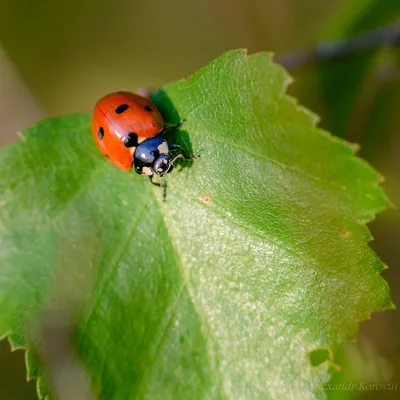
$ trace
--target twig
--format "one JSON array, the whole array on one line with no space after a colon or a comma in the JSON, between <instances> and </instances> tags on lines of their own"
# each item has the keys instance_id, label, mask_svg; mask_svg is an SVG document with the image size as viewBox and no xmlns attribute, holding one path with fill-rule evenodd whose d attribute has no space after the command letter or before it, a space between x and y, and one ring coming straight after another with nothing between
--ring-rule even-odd
<instances>
[{"instance_id":1,"label":"twig","mask_svg":"<svg viewBox=\"0 0 400 400\"><path fill-rule=\"evenodd\" d=\"M396 46L400 45L400 23L396 23L390 26L374 30L360 36L341 41L324 42L312 49L295 51L286 55L277 58L276 61L285 67L291 72L311 62L318 63L323 63L345 57L349 55L369 49L384 46Z\"/></svg>"}]
</instances>

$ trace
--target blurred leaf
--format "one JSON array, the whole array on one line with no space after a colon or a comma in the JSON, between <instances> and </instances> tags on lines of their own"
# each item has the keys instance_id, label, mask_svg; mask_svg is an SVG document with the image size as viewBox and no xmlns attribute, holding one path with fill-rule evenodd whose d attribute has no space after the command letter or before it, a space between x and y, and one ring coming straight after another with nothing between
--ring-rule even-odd
<instances>
[{"instance_id":1,"label":"blurred leaf","mask_svg":"<svg viewBox=\"0 0 400 400\"><path fill-rule=\"evenodd\" d=\"M375 82L374 91L372 97L371 105L365 113L365 124L362 128L362 137L359 138L362 143L362 154L370 160L386 170L391 169L387 164L390 160L391 153L396 150L397 137L399 122L399 115L398 110L400 106L400 51L391 51L384 55L384 59L378 66L374 77ZM394 154L391 158L398 159Z\"/></svg>"},{"instance_id":2,"label":"blurred leaf","mask_svg":"<svg viewBox=\"0 0 400 400\"><path fill-rule=\"evenodd\" d=\"M387 285L380 275L383 265L366 243L372 238L364 225L388 205L378 174L354 154L352 147L315 127L316 117L283 93L290 80L282 68L273 64L269 55L263 53L247 57L242 50L227 53L186 80L170 84L153 98L168 122L185 117L184 131L175 136L186 147L201 150L201 158L180 172L175 170L168 179L167 202L162 202L162 193L142 177L115 169L99 154L91 138L88 115L74 115L43 122L23 132L24 140L0 152L1 180L0 334L8 334L16 347L33 345L46 362L47 374L54 388L63 387L55 368L64 371L62 359L76 371L83 366L92 380L94 392L102 399L273 398L325 398L321 385L329 379L334 349L356 335L359 321L369 317L372 312L392 307ZM32 353L28 355L30 377L43 374ZM69 331L80 362L73 360L67 339ZM46 383L41 379L38 386L42 395L46 392Z\"/></svg>"},{"instance_id":3,"label":"blurred leaf","mask_svg":"<svg viewBox=\"0 0 400 400\"><path fill-rule=\"evenodd\" d=\"M334 373L329 384L325 385L329 400L344 400L356 398L360 393L368 390L369 385L378 384L382 384L379 394L379 398L383 397L382 390L389 394L396 391L397 386L396 382L391 381L393 374L393 370L389 363L377 353L374 347L369 343L364 340L359 343L349 343L342 348L337 357L337 361L341 364L341 368L338 372Z\"/></svg>"},{"instance_id":4,"label":"blurred leaf","mask_svg":"<svg viewBox=\"0 0 400 400\"><path fill-rule=\"evenodd\" d=\"M318 73L320 77L320 84L322 97L325 104L326 118L329 129L335 134L346 138L349 132L349 124L354 115L354 106L365 78L370 70L374 65L374 59L381 49L378 48L361 52L357 52L340 60L334 60L318 67ZM335 17L324 35L325 40L348 39L373 29L381 27L396 20L400 12L400 2L396 0L353 0L345 3L343 7Z\"/></svg>"}]
</instances>

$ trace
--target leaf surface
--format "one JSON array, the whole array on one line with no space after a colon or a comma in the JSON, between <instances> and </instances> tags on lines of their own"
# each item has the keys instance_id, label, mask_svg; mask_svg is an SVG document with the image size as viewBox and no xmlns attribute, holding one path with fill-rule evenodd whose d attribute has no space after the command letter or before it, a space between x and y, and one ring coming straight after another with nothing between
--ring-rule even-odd
<instances>
[{"instance_id":1,"label":"leaf surface","mask_svg":"<svg viewBox=\"0 0 400 400\"><path fill-rule=\"evenodd\" d=\"M9 335L14 347L31 346L32 328L51 311L74 322L72 339L78 359L91 378L94 393L101 399L179 399L198 398L217 399L286 398L317 399L326 397L321 387L329 378L336 347L355 337L359 322L374 312L391 306L387 285L380 275L383 265L366 243L372 238L364 224L389 205L376 172L354 154L354 148L314 126L318 119L284 93L290 78L265 52L247 57L244 51L232 51L223 55L185 81L170 84L153 97L168 122L186 119L183 129L169 139L202 156L192 164L181 164L168 178L167 200L145 178L113 168L98 152L91 138L88 115L75 115L44 121L22 132L25 139L0 153L0 188L2 195L0 213L0 334ZM43 373L31 351L28 358L30 377ZM48 392L43 378L38 382L41 396ZM52 352L45 353L52 364Z\"/></svg>"}]
</instances>

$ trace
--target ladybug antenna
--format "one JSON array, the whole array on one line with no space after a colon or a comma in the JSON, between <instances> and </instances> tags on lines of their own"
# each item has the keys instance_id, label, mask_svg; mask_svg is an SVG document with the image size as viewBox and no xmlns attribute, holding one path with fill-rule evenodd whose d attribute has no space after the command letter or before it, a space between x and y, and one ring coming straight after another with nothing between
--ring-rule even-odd
<instances>
[{"instance_id":1,"label":"ladybug antenna","mask_svg":"<svg viewBox=\"0 0 400 400\"><path fill-rule=\"evenodd\" d=\"M172 160L171 160L169 169L171 169L172 168L174 164L177 159L181 158L185 159L185 157L181 154L176 155Z\"/></svg>"}]
</instances>

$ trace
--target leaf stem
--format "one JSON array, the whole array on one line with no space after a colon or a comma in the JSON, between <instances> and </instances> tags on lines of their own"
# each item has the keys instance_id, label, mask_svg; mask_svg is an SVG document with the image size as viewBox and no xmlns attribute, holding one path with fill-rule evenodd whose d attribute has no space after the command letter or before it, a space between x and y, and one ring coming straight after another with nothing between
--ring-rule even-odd
<instances>
[{"instance_id":1,"label":"leaf stem","mask_svg":"<svg viewBox=\"0 0 400 400\"><path fill-rule=\"evenodd\" d=\"M359 52L383 46L400 46L400 23L398 22L392 25L373 30L364 34L348 39L340 41L331 41L323 42L312 49L298 50L276 58L275 60L291 72L310 63L324 63L348 56Z\"/></svg>"}]
</instances>

